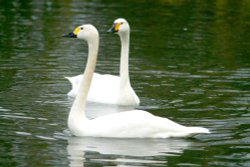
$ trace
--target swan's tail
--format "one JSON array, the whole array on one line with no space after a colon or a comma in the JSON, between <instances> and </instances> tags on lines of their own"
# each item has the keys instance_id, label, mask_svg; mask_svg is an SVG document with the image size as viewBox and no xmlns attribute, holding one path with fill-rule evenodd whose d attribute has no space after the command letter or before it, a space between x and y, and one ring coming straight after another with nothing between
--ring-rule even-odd
<instances>
[{"instance_id":1,"label":"swan's tail","mask_svg":"<svg viewBox=\"0 0 250 167\"><path fill-rule=\"evenodd\" d=\"M65 78L71 83L71 87L72 89L66 94L70 97L74 97L75 95L75 89L74 91L75 85L75 81L73 77L63 77Z\"/></svg>"},{"instance_id":2,"label":"swan's tail","mask_svg":"<svg viewBox=\"0 0 250 167\"><path fill-rule=\"evenodd\" d=\"M201 127L188 127L189 131L189 133L195 134L204 133L210 133L209 129Z\"/></svg>"},{"instance_id":3,"label":"swan's tail","mask_svg":"<svg viewBox=\"0 0 250 167\"><path fill-rule=\"evenodd\" d=\"M72 84L73 84L73 80L72 77L63 77L66 79Z\"/></svg>"},{"instance_id":4,"label":"swan's tail","mask_svg":"<svg viewBox=\"0 0 250 167\"><path fill-rule=\"evenodd\" d=\"M164 133L158 134L157 138L158 137L162 138L177 137L192 137L199 134L208 134L210 133L209 129L201 127L182 127L182 129L178 131L176 131L172 133Z\"/></svg>"},{"instance_id":5,"label":"swan's tail","mask_svg":"<svg viewBox=\"0 0 250 167\"><path fill-rule=\"evenodd\" d=\"M83 77L83 75L76 75L78 76L68 77L63 77L65 78L71 83L72 89L66 94L70 97L75 97L77 95L79 87L80 82Z\"/></svg>"},{"instance_id":6,"label":"swan's tail","mask_svg":"<svg viewBox=\"0 0 250 167\"><path fill-rule=\"evenodd\" d=\"M70 77L63 77L65 78L69 80L69 81L72 85L72 87L78 87L80 83L81 79L82 81L83 75L81 74L76 76Z\"/></svg>"},{"instance_id":7,"label":"swan's tail","mask_svg":"<svg viewBox=\"0 0 250 167\"><path fill-rule=\"evenodd\" d=\"M209 134L210 133L209 129L201 127L186 127L189 129L185 132L188 134L182 136L191 137L192 137L198 134Z\"/></svg>"}]
</instances>

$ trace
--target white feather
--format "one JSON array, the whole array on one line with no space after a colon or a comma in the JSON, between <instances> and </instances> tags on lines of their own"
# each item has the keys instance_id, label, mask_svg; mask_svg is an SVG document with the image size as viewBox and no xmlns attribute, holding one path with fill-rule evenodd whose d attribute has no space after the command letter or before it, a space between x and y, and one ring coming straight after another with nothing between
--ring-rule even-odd
<instances>
[{"instance_id":1,"label":"white feather","mask_svg":"<svg viewBox=\"0 0 250 167\"><path fill-rule=\"evenodd\" d=\"M129 54L129 40L130 28L128 22L124 19L117 19L113 24L118 24L122 23L119 28L121 29L116 33L120 36L121 42L121 49L120 72L120 76L116 76L107 74L102 75L94 72L94 74L91 86L87 100L93 102L112 104L125 105L139 105L140 101L138 97L132 87L130 83L129 74L128 64ZM68 92L68 96L72 97L76 96L79 88L79 84L83 77L83 75L78 75L71 77L64 77L69 80L72 85L72 89Z\"/></svg>"},{"instance_id":2,"label":"white feather","mask_svg":"<svg viewBox=\"0 0 250 167\"><path fill-rule=\"evenodd\" d=\"M84 74L84 78L80 81L79 90L70 111L68 118L68 126L72 134L76 136L108 137L121 138L158 138L181 137L185 137L200 133L209 133L208 129L200 127L187 127L174 122L166 118L155 116L150 113L146 111L138 110L133 110L117 113L101 116L91 120L86 117L85 112L85 107L89 90L94 73L97 58L99 43L99 37L98 32L94 26L90 25L83 25L81 30L76 34L78 38L87 41L89 49L88 59Z\"/></svg>"}]
</instances>

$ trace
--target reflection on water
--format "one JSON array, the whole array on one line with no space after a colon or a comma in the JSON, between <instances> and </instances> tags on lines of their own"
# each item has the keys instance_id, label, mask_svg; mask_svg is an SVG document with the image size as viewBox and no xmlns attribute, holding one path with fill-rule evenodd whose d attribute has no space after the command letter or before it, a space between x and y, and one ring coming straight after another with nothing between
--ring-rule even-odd
<instances>
[{"instance_id":1,"label":"reflection on water","mask_svg":"<svg viewBox=\"0 0 250 167\"><path fill-rule=\"evenodd\" d=\"M167 164L166 159L165 161L164 156L179 156L186 149L191 145L191 142L184 140L175 140L169 139L165 140L149 139L116 139L94 138L90 138L70 137L68 140L68 145L67 149L69 157L70 162L70 166L83 166L88 164L92 162L97 164L121 166L125 165L141 166L145 165L149 166L159 164ZM159 157L155 158L152 157Z\"/></svg>"},{"instance_id":2,"label":"reflection on water","mask_svg":"<svg viewBox=\"0 0 250 167\"><path fill-rule=\"evenodd\" d=\"M250 0L230 1L226 0L214 1L207 0L201 1L174 1L170 0L152 1L136 1L128 0L111 2L101 0L91 1L40 1L36 0L22 1L0 1L0 128L0 166L34 166L38 167L51 166L123 166L239 166L250 167L249 155L250 135L249 125L250 83L250 61L249 57L250 43ZM203 126L212 130L211 134L198 136L194 139L140 140L82 138L70 137L63 133L67 127L67 117L73 101L65 96L72 86L63 77L77 75L83 72L87 55L86 44L80 41L57 38L72 30L75 26L86 23L92 23L97 27L100 33L100 51L96 70L100 73L118 74L119 68L120 42L118 36L105 33L117 17L125 17L131 25L130 70L131 83L141 100L141 105L137 108L146 110L156 115L169 118L186 126ZM128 108L91 103L87 107L88 116L92 118L105 114L124 111Z\"/></svg>"}]
</instances>

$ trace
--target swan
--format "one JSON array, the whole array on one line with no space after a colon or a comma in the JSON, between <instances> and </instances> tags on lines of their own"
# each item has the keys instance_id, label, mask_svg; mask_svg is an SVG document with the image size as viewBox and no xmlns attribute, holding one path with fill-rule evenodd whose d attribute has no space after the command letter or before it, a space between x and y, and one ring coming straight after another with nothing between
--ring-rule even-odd
<instances>
[{"instance_id":1,"label":"swan","mask_svg":"<svg viewBox=\"0 0 250 167\"><path fill-rule=\"evenodd\" d=\"M88 47L88 57L87 62L84 73L84 76L79 85L79 91L77 94L69 113L68 118L68 127L71 133L75 136L103 137L122 138L158 138L181 137L185 137L200 133L209 133L208 129L201 127L187 127L174 122L166 118L155 116L147 111L139 110L133 110L110 114L102 116L92 119L88 119L85 114L85 107L89 90L94 73L98 54L99 42L99 34L95 27L91 24L88 24L77 27L73 32L63 36L67 37L76 38L87 41Z\"/></svg>"},{"instance_id":2,"label":"swan","mask_svg":"<svg viewBox=\"0 0 250 167\"><path fill-rule=\"evenodd\" d=\"M126 106L130 105L135 106L139 105L140 101L138 97L132 87L131 87L129 75L129 66L128 62L129 56L129 46L130 28L128 23L124 18L120 18L115 20L113 25L108 32L116 33L120 36L121 44L121 48L120 71L120 77L116 76L107 74L102 75L97 73L94 73L93 79L88 97L88 101L96 102L101 103L113 104ZM78 92L79 84L83 77L83 75L79 75L72 77L64 77L69 80L72 85L72 90L67 95L71 97L75 97Z\"/></svg>"}]
</instances>

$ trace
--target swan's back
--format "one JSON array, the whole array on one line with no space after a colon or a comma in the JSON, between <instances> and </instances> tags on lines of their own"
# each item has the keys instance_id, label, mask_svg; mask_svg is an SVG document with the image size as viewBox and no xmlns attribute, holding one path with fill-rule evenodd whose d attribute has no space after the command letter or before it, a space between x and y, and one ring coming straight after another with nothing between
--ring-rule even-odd
<instances>
[{"instance_id":1,"label":"swan's back","mask_svg":"<svg viewBox=\"0 0 250 167\"><path fill-rule=\"evenodd\" d=\"M88 96L88 101L102 103L110 104L129 105L139 105L140 101L138 97L133 89L130 85L127 85L121 93L120 90L120 77L108 74L102 74L94 73L90 89ZM82 80L83 76L84 75L76 75L78 76L70 77L64 77L69 80L72 86L71 90L68 94L69 97L75 97L78 93L80 81Z\"/></svg>"},{"instance_id":2,"label":"swan's back","mask_svg":"<svg viewBox=\"0 0 250 167\"><path fill-rule=\"evenodd\" d=\"M112 75L106 74L102 74L94 73L94 75L88 96L88 100L94 102L104 103L109 104L115 104L117 101L119 93L119 87L120 77ZM98 95L98 96L95 95L99 94Z\"/></svg>"},{"instance_id":3,"label":"swan's back","mask_svg":"<svg viewBox=\"0 0 250 167\"><path fill-rule=\"evenodd\" d=\"M155 116L145 111L139 110L132 110L129 111L113 114L102 116L95 119L89 121L85 126L87 131L83 133L90 135L91 136L104 137L109 137L142 138L159 138L180 137L185 137L200 133L209 133L208 129L200 127L186 127L176 123L166 118Z\"/></svg>"},{"instance_id":4,"label":"swan's back","mask_svg":"<svg viewBox=\"0 0 250 167\"><path fill-rule=\"evenodd\" d=\"M119 84L120 78L117 76L106 74L101 75L103 74L94 73L90 89L88 96L88 101L95 102L111 104L115 104L117 102L119 90ZM80 81L83 79L83 75L76 75L78 76L70 77L64 77L67 78L69 80L72 86L72 88L70 92L69 91L68 96L73 97L74 97L77 95L79 88Z\"/></svg>"}]
</instances>

